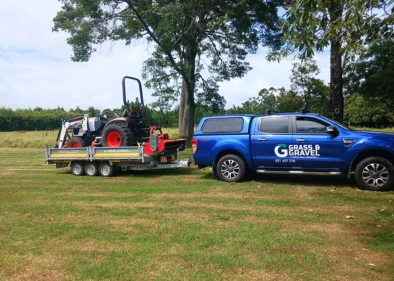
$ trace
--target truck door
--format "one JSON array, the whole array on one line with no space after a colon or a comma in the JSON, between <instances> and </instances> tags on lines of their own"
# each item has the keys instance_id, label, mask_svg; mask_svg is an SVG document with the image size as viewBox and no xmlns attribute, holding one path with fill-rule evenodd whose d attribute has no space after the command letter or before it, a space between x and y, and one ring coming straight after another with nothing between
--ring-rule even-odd
<instances>
[{"instance_id":1,"label":"truck door","mask_svg":"<svg viewBox=\"0 0 394 281\"><path fill-rule=\"evenodd\" d=\"M251 131L252 133L251 138L253 161L256 168L260 170L290 170L292 165L288 155L288 146L292 144L292 140L291 127L292 125L290 116L284 116L274 115L272 116L267 116L259 118L255 123Z\"/></svg>"},{"instance_id":2,"label":"truck door","mask_svg":"<svg viewBox=\"0 0 394 281\"><path fill-rule=\"evenodd\" d=\"M335 135L328 133L326 128L331 125L320 119L308 116L295 116L293 119L293 126L294 130L293 139L293 145L289 149L289 153L295 161L293 164L293 169L298 170L320 171L325 172L329 171L333 172L338 171L342 165L343 151L343 138L339 132Z\"/></svg>"}]
</instances>

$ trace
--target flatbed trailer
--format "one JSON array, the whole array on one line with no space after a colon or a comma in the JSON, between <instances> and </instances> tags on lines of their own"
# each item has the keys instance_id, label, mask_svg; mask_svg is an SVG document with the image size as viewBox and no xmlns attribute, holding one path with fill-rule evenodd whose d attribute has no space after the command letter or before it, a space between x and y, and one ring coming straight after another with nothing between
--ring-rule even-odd
<instances>
[{"instance_id":1,"label":"flatbed trailer","mask_svg":"<svg viewBox=\"0 0 394 281\"><path fill-rule=\"evenodd\" d=\"M73 174L77 176L85 175L92 176L100 175L107 177L112 176L116 170L124 171L131 170L151 170L164 169L185 168L190 166L191 160L179 161L179 149L170 151L160 155L148 155L144 153L144 146L123 146L121 147L93 147L71 148L51 148L45 147L45 159L47 164L56 164L56 168L70 167Z\"/></svg>"}]
</instances>

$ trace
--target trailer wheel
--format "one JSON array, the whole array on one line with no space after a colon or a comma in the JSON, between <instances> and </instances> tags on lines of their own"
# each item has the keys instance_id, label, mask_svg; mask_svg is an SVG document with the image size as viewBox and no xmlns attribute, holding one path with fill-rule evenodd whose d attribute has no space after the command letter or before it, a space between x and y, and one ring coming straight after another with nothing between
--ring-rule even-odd
<instances>
[{"instance_id":1,"label":"trailer wheel","mask_svg":"<svg viewBox=\"0 0 394 281\"><path fill-rule=\"evenodd\" d=\"M91 176L96 176L98 173L98 165L96 163L92 162L85 164L85 171L86 175Z\"/></svg>"},{"instance_id":2,"label":"trailer wheel","mask_svg":"<svg viewBox=\"0 0 394 281\"><path fill-rule=\"evenodd\" d=\"M237 182L242 181L245 175L246 171L246 167L245 163L242 158L236 155L231 154L227 154L220 158L217 164L216 168L218 177L222 180L228 182Z\"/></svg>"},{"instance_id":3,"label":"trailer wheel","mask_svg":"<svg viewBox=\"0 0 394 281\"><path fill-rule=\"evenodd\" d=\"M99 172L101 176L108 177L112 176L114 172L114 167L108 162L104 162L100 164L99 168Z\"/></svg>"},{"instance_id":4,"label":"trailer wheel","mask_svg":"<svg viewBox=\"0 0 394 281\"><path fill-rule=\"evenodd\" d=\"M78 162L73 162L71 165L71 170L73 175L78 176L82 176L84 173L84 163L82 162L76 161Z\"/></svg>"}]
</instances>

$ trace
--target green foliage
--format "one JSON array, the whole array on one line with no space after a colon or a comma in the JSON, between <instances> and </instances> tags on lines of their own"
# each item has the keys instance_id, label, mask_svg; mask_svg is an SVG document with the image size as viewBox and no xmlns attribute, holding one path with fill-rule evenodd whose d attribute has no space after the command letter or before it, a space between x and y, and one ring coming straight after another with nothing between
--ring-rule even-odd
<instances>
[{"instance_id":1,"label":"green foliage","mask_svg":"<svg viewBox=\"0 0 394 281\"><path fill-rule=\"evenodd\" d=\"M345 102L345 119L352 124L364 126L386 126L394 123L394 114L393 110L394 104L394 40L381 40L372 45L363 56L361 56L359 62L347 67L345 76L347 100Z\"/></svg>"},{"instance_id":2,"label":"green foliage","mask_svg":"<svg viewBox=\"0 0 394 281\"><path fill-rule=\"evenodd\" d=\"M48 130L59 129L61 125L61 118L66 119L78 115L86 113L90 114L89 112L90 110L97 111L92 107L88 110L83 110L78 107L73 110L66 111L62 108L58 108L56 109L41 109L36 108L32 110L33 109L19 109L15 110L4 108L0 108L0 131L8 131L31 130Z\"/></svg>"},{"instance_id":3,"label":"green foliage","mask_svg":"<svg viewBox=\"0 0 394 281\"><path fill-rule=\"evenodd\" d=\"M303 102L301 97L297 95L294 91L287 91L283 88L279 89L278 103L277 110L281 112L295 112L300 110L303 106Z\"/></svg>"},{"instance_id":4,"label":"green foliage","mask_svg":"<svg viewBox=\"0 0 394 281\"><path fill-rule=\"evenodd\" d=\"M361 56L358 62L347 67L345 80L347 85L346 89L348 93L357 92L363 95L367 99L377 97L384 99L386 103L390 103L394 105L394 39L389 40L381 40L372 45L363 56Z\"/></svg>"},{"instance_id":5,"label":"green foliage","mask_svg":"<svg viewBox=\"0 0 394 281\"><path fill-rule=\"evenodd\" d=\"M195 107L195 94L198 93L199 104L206 107L206 101L213 99L217 101L209 110L213 112L222 110L224 99L218 95L218 82L244 76L250 69L249 63L244 61L247 54L256 52L259 44L277 49L280 44L280 29L277 8L283 0L260 1L256 0L241 1L215 0L191 1L163 0L156 1L142 0L138 1L128 0L61 0L63 6L54 19L54 31L67 31L70 35L67 42L73 47L73 61L87 61L95 50L95 46L107 40L115 41L122 40L129 44L134 40L143 38L154 43L154 51L149 59L144 62L143 71L143 78L147 80L146 87L155 89L153 95L159 98L155 107L167 112L179 94L180 84L184 81L187 94L185 101L186 126L190 128ZM203 74L209 75L204 79Z\"/></svg>"},{"instance_id":6,"label":"green foliage","mask_svg":"<svg viewBox=\"0 0 394 281\"><path fill-rule=\"evenodd\" d=\"M321 52L334 41L339 40L341 50L340 55L345 55L345 59L355 59L357 55L363 52L365 45L374 41L382 37L391 37L393 34L392 28L394 21L393 14L393 1L381 0L336 0L332 1L318 0L297 0L284 7L286 11L284 16L283 27L285 46L281 51L274 51L269 54L269 59L278 59L295 53L303 59L312 58L315 51Z\"/></svg>"},{"instance_id":7,"label":"green foliage","mask_svg":"<svg viewBox=\"0 0 394 281\"><path fill-rule=\"evenodd\" d=\"M279 51L275 50L270 53L268 59L273 60L294 54L304 60L313 57L315 51L322 52L329 46L331 54L330 59L330 68L331 72L330 83L330 91L329 114L333 119L339 122L343 122L343 109L344 105L342 68L352 61L356 60L359 55L364 53L366 46L383 37L393 37L394 12L394 0L335 0L331 1L321 0L295 0L290 2L285 8L283 31L284 48Z\"/></svg>"},{"instance_id":8,"label":"green foliage","mask_svg":"<svg viewBox=\"0 0 394 281\"><path fill-rule=\"evenodd\" d=\"M291 80L291 88L296 94L302 98L303 104L309 111L321 114L328 117L329 88L322 80L315 78L320 72L320 71L314 60L305 60L304 62L298 63L294 63L293 66Z\"/></svg>"},{"instance_id":9,"label":"green foliage","mask_svg":"<svg viewBox=\"0 0 394 281\"><path fill-rule=\"evenodd\" d=\"M345 117L344 115L345 122L352 126L382 127L386 127L394 123L394 113L392 109L392 105L388 103L383 98L376 97L365 99L363 95L357 93L353 93L349 98L345 100Z\"/></svg>"},{"instance_id":10,"label":"green foliage","mask_svg":"<svg viewBox=\"0 0 394 281\"><path fill-rule=\"evenodd\" d=\"M72 110L66 111L62 108L52 109L20 109L14 110L6 108L0 108L0 131L23 131L46 130L55 130L61 128L61 119L65 119L82 114L89 114L90 117L97 116L99 111L92 107L87 110L79 108ZM177 109L167 112L152 109L146 106L142 109L145 115L148 119L150 124L165 127L178 127L178 113ZM101 114L105 114L110 117L117 117L121 115L124 109L124 107L117 109L104 109ZM134 102L130 102L130 105L135 106L139 106L138 99ZM95 112L97 114L90 114Z\"/></svg>"}]
</instances>

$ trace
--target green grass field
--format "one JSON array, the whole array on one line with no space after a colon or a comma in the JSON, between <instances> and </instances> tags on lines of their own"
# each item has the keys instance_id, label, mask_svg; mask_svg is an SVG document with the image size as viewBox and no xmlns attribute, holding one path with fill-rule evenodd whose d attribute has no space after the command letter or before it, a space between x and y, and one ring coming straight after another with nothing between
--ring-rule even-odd
<instances>
[{"instance_id":1,"label":"green grass field","mask_svg":"<svg viewBox=\"0 0 394 281\"><path fill-rule=\"evenodd\" d=\"M0 132L0 148L43 148L46 144L49 147L54 147L58 131L59 130L54 130L52 131L28 131L6 132ZM172 128L163 128L162 131L168 133L170 137L178 137L178 129Z\"/></svg>"},{"instance_id":2,"label":"green grass field","mask_svg":"<svg viewBox=\"0 0 394 281\"><path fill-rule=\"evenodd\" d=\"M3 143L13 133L0 133L0 146L39 147L35 148L0 148L0 280L394 280L394 192L375 192L358 190L354 181L340 178L285 176L253 176L243 183L231 184L212 179L209 170L199 170L194 166L184 169L166 171L128 172L110 178L73 176L67 168L59 169L44 163L44 144L52 145L56 135L52 132L26 132L20 133L19 141L8 144ZM182 153L182 158L191 157L191 150Z\"/></svg>"}]
</instances>

